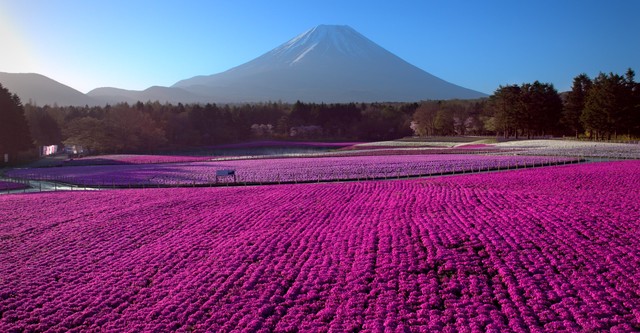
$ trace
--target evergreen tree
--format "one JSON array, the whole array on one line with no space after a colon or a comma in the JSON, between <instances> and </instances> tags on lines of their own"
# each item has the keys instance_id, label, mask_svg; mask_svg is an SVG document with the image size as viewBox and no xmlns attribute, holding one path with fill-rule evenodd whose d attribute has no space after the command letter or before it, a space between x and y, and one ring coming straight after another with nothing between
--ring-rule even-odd
<instances>
[{"instance_id":1,"label":"evergreen tree","mask_svg":"<svg viewBox=\"0 0 640 333\"><path fill-rule=\"evenodd\" d=\"M506 86L500 86L489 99L489 108L493 113L495 130L503 132L504 138L515 134L516 140L518 137L518 131L521 127L523 122L522 111L521 88L517 85L508 85Z\"/></svg>"},{"instance_id":2,"label":"evergreen tree","mask_svg":"<svg viewBox=\"0 0 640 333\"><path fill-rule=\"evenodd\" d=\"M625 82L627 90L627 97L625 101L625 113L624 120L625 130L628 136L635 135L640 135L640 84L635 81L635 73L630 67L625 74Z\"/></svg>"},{"instance_id":3,"label":"evergreen tree","mask_svg":"<svg viewBox=\"0 0 640 333\"><path fill-rule=\"evenodd\" d=\"M5 163L5 153L9 158L9 163L13 163L18 152L26 150L34 146L29 132L29 128L24 113L24 109L18 96L11 93L0 84L0 163Z\"/></svg>"},{"instance_id":4,"label":"evergreen tree","mask_svg":"<svg viewBox=\"0 0 640 333\"><path fill-rule=\"evenodd\" d=\"M584 111L581 117L582 122L585 127L591 134L595 134L595 139L604 139L605 137L610 140L612 136L617 137L618 132L625 128L625 121L629 112L629 98L631 92L625 78L617 74L611 73L608 75L601 73L594 79L592 87L588 92L586 98Z\"/></svg>"},{"instance_id":5,"label":"evergreen tree","mask_svg":"<svg viewBox=\"0 0 640 333\"><path fill-rule=\"evenodd\" d=\"M581 120L581 118L585 105L586 96L592 85L592 81L587 75L583 73L574 78L573 82L572 89L568 94L566 102L563 109L562 122L566 127L574 133L576 138L578 138L580 133L584 131Z\"/></svg>"},{"instance_id":6,"label":"evergreen tree","mask_svg":"<svg viewBox=\"0 0 640 333\"><path fill-rule=\"evenodd\" d=\"M488 103L489 109L493 114L487 123L497 132L503 131L504 137L514 135L516 140L520 134L526 134L528 139L535 135L547 135L555 132L562 110L562 101L552 84L536 81L532 83L525 83L520 86L516 85L500 86L490 98Z\"/></svg>"},{"instance_id":7,"label":"evergreen tree","mask_svg":"<svg viewBox=\"0 0 640 333\"><path fill-rule=\"evenodd\" d=\"M537 129L537 134L544 136L555 133L559 128L559 124L562 114L563 105L560 96L557 91L551 83L540 83L536 81L535 83L538 83L539 90L538 91L540 100L541 108L539 111L539 115L540 119L539 124L540 125Z\"/></svg>"}]
</instances>

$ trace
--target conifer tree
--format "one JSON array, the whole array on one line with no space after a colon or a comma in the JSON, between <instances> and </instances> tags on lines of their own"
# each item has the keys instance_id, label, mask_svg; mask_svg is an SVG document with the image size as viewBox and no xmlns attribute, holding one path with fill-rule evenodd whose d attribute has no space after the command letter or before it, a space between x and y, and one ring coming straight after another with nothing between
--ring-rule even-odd
<instances>
[{"instance_id":1,"label":"conifer tree","mask_svg":"<svg viewBox=\"0 0 640 333\"><path fill-rule=\"evenodd\" d=\"M5 88L0 83L0 164L5 164L5 156L8 157L9 163L14 163L17 153L31 148L33 145L28 126L25 116L23 107L18 96L9 92L9 90Z\"/></svg>"}]
</instances>

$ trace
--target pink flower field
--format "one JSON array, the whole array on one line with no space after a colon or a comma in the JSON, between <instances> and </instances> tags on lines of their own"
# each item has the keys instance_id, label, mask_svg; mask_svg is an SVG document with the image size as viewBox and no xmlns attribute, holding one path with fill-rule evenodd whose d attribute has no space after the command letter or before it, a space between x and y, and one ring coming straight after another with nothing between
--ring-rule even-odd
<instances>
[{"instance_id":1,"label":"pink flower field","mask_svg":"<svg viewBox=\"0 0 640 333\"><path fill-rule=\"evenodd\" d=\"M359 332L632 332L640 328L640 160L560 166L493 173L411 180L216 188L188 188L0 195L0 332L44 331L57 332Z\"/></svg>"},{"instance_id":2,"label":"pink flower field","mask_svg":"<svg viewBox=\"0 0 640 333\"><path fill-rule=\"evenodd\" d=\"M522 156L503 156L465 155L401 155L301 158L274 158L235 160L208 162L126 165L44 168L36 169L18 169L5 172L8 176L19 178L53 180L74 184L94 186L152 186L201 185L234 182L232 177L216 179L216 170L232 169L236 171L235 182L243 184L288 183L345 180L382 179L463 172L477 172L483 170L517 168L571 162L576 162L577 158Z\"/></svg>"}]
</instances>

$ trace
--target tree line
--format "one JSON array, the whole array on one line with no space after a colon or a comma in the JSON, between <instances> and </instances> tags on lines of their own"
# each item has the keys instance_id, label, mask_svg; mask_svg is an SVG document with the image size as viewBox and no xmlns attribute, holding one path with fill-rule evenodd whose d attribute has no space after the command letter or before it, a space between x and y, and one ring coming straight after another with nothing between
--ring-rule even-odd
<instances>
[{"instance_id":1,"label":"tree line","mask_svg":"<svg viewBox=\"0 0 640 333\"><path fill-rule=\"evenodd\" d=\"M139 102L131 105L124 103L99 107L55 106L36 106L28 104L23 107L32 140L38 146L57 144L81 146L95 153L119 153L152 152L210 146L241 141L267 139L296 140L386 140L411 135L409 125L412 115L419 104L382 103L366 104L322 104L298 102L294 104L278 103L267 103L238 105L194 104L162 104L158 102Z\"/></svg>"},{"instance_id":2,"label":"tree line","mask_svg":"<svg viewBox=\"0 0 640 333\"><path fill-rule=\"evenodd\" d=\"M30 136L29 127L26 120L23 107L19 97L11 92L0 84L0 166L5 164L12 163L19 152L27 150L34 146Z\"/></svg>"},{"instance_id":3,"label":"tree line","mask_svg":"<svg viewBox=\"0 0 640 333\"><path fill-rule=\"evenodd\" d=\"M612 73L601 73L592 80L585 74L581 74L574 78L571 91L560 96L552 84L536 82L529 84L500 86L487 101L484 123L486 129L504 137L530 137L551 135L558 136L570 135L578 138L583 134L590 139L601 140L618 139L622 133L627 139L640 136L640 85L634 80L635 74L630 68L624 76Z\"/></svg>"},{"instance_id":4,"label":"tree line","mask_svg":"<svg viewBox=\"0 0 640 333\"><path fill-rule=\"evenodd\" d=\"M516 139L537 137L564 136L584 137L593 140L619 140L621 135L628 139L640 137L640 85L635 80L635 73L630 68L624 76L613 73L602 73L592 80L585 73L575 77L571 91L559 94L552 84L538 82L500 86L488 99L457 101L426 101L421 103L414 113L410 127L417 136L477 135L493 135Z\"/></svg>"},{"instance_id":5,"label":"tree line","mask_svg":"<svg viewBox=\"0 0 640 333\"><path fill-rule=\"evenodd\" d=\"M624 76L612 73L607 74L601 73L592 80L585 73L574 78L572 89L568 94L563 116L564 122L578 135L585 131L590 139L607 139L616 138L621 134L628 137L635 136L640 136L640 84L635 81L635 72L629 68Z\"/></svg>"},{"instance_id":6,"label":"tree line","mask_svg":"<svg viewBox=\"0 0 640 333\"><path fill-rule=\"evenodd\" d=\"M154 102L125 103L95 107L22 105L19 98L0 85L0 158L34 147L58 144L82 146L96 153L120 153L153 152L208 146L255 139L316 140L355 140L366 141L398 139L407 136L492 135L513 138L559 136L583 137L594 140L605 140L640 137L640 86L635 80L635 73L630 68L624 75L602 73L593 79L582 73L575 77L571 91L559 94L552 84L537 82L501 86L488 98L473 100L424 101L418 103L359 103L337 104L311 103L267 103L228 105L204 104L173 104Z\"/></svg>"}]
</instances>

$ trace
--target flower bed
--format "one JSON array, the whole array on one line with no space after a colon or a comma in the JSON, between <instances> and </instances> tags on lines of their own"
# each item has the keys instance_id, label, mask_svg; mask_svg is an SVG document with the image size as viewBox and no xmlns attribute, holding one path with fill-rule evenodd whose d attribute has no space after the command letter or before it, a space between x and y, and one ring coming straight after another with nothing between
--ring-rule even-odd
<instances>
[{"instance_id":1,"label":"flower bed","mask_svg":"<svg viewBox=\"0 0 640 333\"><path fill-rule=\"evenodd\" d=\"M303 331L517 332L596 331L627 332L640 330L640 233L640 161L597 163L419 180L200 189L168 189L54 193L0 196L0 331L155 331L238 332Z\"/></svg>"},{"instance_id":2,"label":"flower bed","mask_svg":"<svg viewBox=\"0 0 640 333\"><path fill-rule=\"evenodd\" d=\"M73 166L100 165L138 164L178 163L193 162L210 160L212 157L184 156L158 155L128 155L107 155L91 156L80 158L72 159L64 161L64 165Z\"/></svg>"},{"instance_id":3,"label":"flower bed","mask_svg":"<svg viewBox=\"0 0 640 333\"><path fill-rule=\"evenodd\" d=\"M231 182L252 184L275 183L289 183L323 181L397 178L412 176L435 175L498 169L519 168L528 166L557 164L576 161L572 158L521 156L497 156L459 155L404 155L364 156L309 158L290 158L235 160L212 162L179 163L146 165L126 165L44 168L40 169L20 169L7 172L12 177L35 179L54 180L73 184L95 186L157 186L200 185ZM216 178L216 170L235 170L236 177Z\"/></svg>"},{"instance_id":4,"label":"flower bed","mask_svg":"<svg viewBox=\"0 0 640 333\"><path fill-rule=\"evenodd\" d=\"M522 150L516 149L498 149L491 147L475 147L471 148L459 147L452 148L434 147L404 148L379 146L375 148L357 149L349 149L325 153L320 156L371 156L394 155L439 155L446 154L450 155L455 154L461 154L465 155L472 154L485 155L489 154L496 155L513 155Z\"/></svg>"},{"instance_id":5,"label":"flower bed","mask_svg":"<svg viewBox=\"0 0 640 333\"><path fill-rule=\"evenodd\" d=\"M362 144L362 142L324 142L302 141L254 141L250 142L239 143L219 145L208 147L215 149L230 149L247 148L270 147L305 147L328 148L338 148L351 146L355 145Z\"/></svg>"},{"instance_id":6,"label":"flower bed","mask_svg":"<svg viewBox=\"0 0 640 333\"><path fill-rule=\"evenodd\" d=\"M26 184L16 182L6 181L0 181L0 192L5 191L15 190L27 188L30 187Z\"/></svg>"},{"instance_id":7,"label":"flower bed","mask_svg":"<svg viewBox=\"0 0 640 333\"><path fill-rule=\"evenodd\" d=\"M512 141L495 144L495 147L502 149L518 149L527 154L540 156L541 155L588 157L603 158L640 159L640 144L595 142L591 141L551 140L523 140L519 141Z\"/></svg>"}]
</instances>

